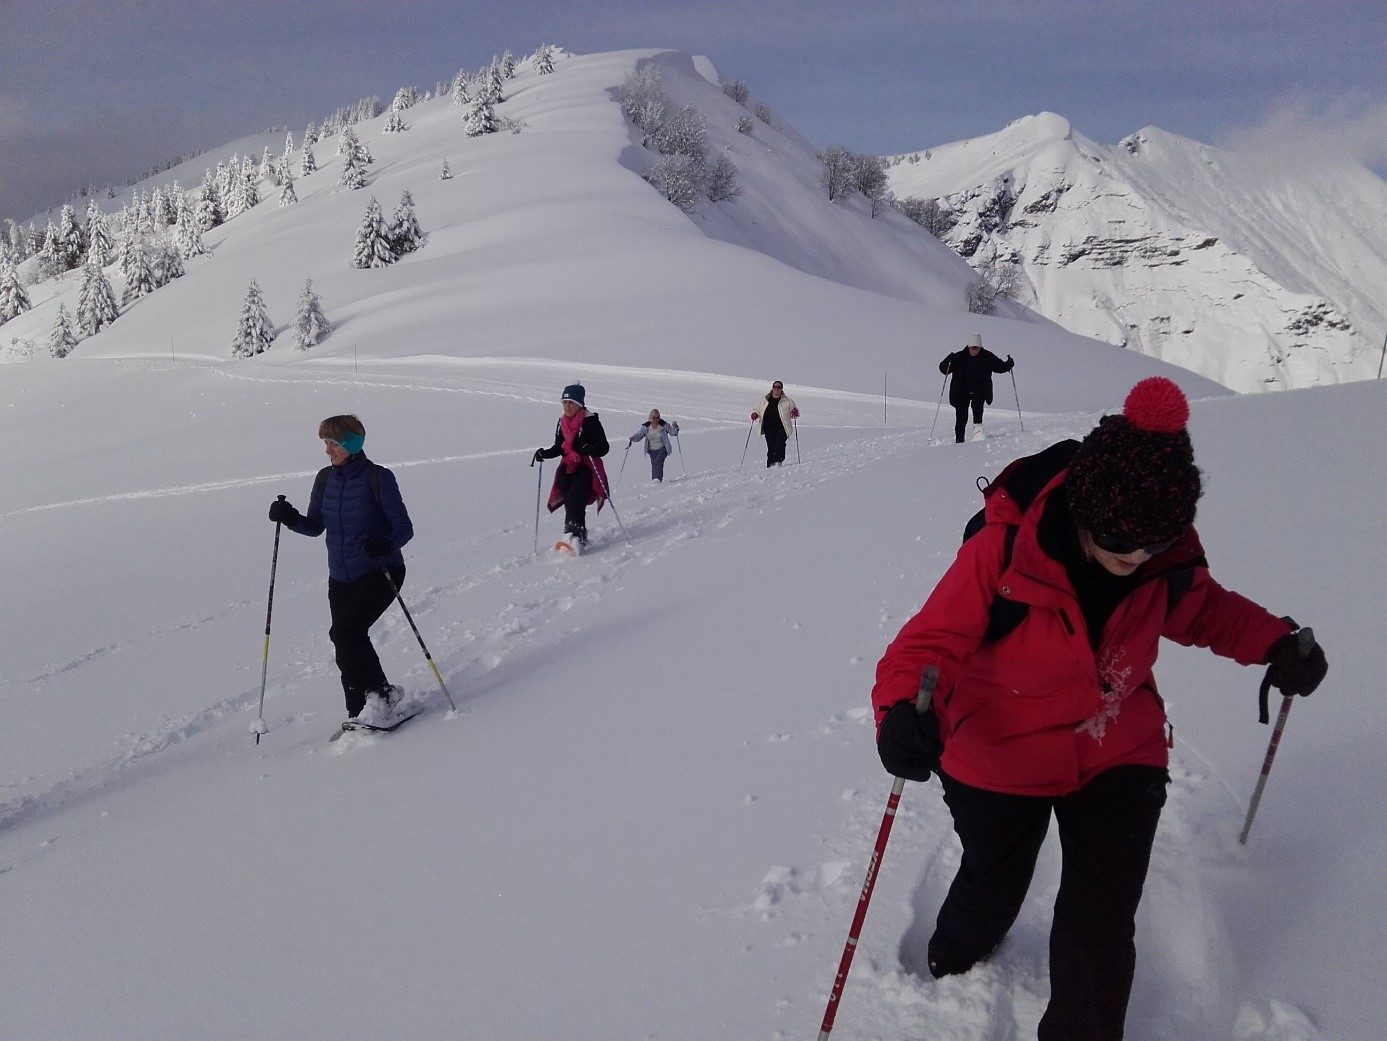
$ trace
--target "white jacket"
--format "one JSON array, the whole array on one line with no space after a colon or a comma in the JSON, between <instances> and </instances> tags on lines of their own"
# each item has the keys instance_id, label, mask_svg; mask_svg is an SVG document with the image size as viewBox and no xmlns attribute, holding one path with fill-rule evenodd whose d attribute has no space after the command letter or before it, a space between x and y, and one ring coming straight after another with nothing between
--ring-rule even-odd
<instances>
[{"instance_id":1,"label":"white jacket","mask_svg":"<svg viewBox=\"0 0 1387 1041\"><path fill-rule=\"evenodd\" d=\"M662 439L663 448L667 455L673 453L673 447L670 436L678 436L679 428L677 422L664 421L659 431ZM650 421L646 421L628 438L628 443L632 443L639 438L642 442L645 454L650 455L650 443L647 433Z\"/></svg>"},{"instance_id":2,"label":"white jacket","mask_svg":"<svg viewBox=\"0 0 1387 1041\"><path fill-rule=\"evenodd\" d=\"M797 408L794 401L787 395L782 393L778 403L779 413L782 424L787 435L793 434L793 425L791 411ZM756 433L763 436L761 420L769 403L768 396L763 394L751 410L758 417L756 421Z\"/></svg>"}]
</instances>

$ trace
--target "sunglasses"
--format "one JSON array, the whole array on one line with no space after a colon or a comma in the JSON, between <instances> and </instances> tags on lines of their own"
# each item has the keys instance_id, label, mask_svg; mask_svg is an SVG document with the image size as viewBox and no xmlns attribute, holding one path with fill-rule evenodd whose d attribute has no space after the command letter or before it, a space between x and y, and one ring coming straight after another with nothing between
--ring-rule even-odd
<instances>
[{"instance_id":1,"label":"sunglasses","mask_svg":"<svg viewBox=\"0 0 1387 1041\"><path fill-rule=\"evenodd\" d=\"M1140 551L1148 557L1153 557L1170 549L1181 539L1183 532L1173 537L1155 542L1143 543L1115 534L1093 532L1091 537L1094 544L1105 551L1119 555L1126 555Z\"/></svg>"}]
</instances>

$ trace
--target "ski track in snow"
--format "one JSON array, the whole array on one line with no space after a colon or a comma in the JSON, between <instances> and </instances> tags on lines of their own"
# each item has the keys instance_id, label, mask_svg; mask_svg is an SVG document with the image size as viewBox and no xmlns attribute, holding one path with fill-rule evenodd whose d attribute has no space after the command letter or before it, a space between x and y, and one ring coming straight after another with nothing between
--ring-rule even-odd
<instances>
[{"instance_id":1,"label":"ski track in snow","mask_svg":"<svg viewBox=\"0 0 1387 1041\"><path fill-rule=\"evenodd\" d=\"M635 570L695 539L713 536L742 519L893 456L935 445L921 429L817 447L809 461L775 470L727 468L674 477L657 491L616 496L626 533L604 509L589 554L557 565L526 547L477 572L419 590L410 600L460 710L506 681L509 663L535 648L570 635L559 620ZM1017 925L991 960L966 975L933 982L923 968L923 953L938 905L959 863L947 810L935 791L914 784L905 790L882 871L917 875L903 930L898 908L875 907L869 915L833 1035L846 1041L893 1037L954 1041L1005 1041L1033 1035L1048 996L1045 946L1058 875L1044 857ZM1158 835L1140 921L1138 983L1134 1002L1151 1002L1141 1035L1157 1041L1193 1041L1217 1018L1232 1018L1233 1041L1319 1041L1320 1036L1302 1012L1271 997L1251 997L1230 1008L1230 946L1201 873L1237 857L1226 785L1211 809L1207 787L1213 773L1196 752L1181 750L1173 761L1171 794ZM747 940L780 947L813 944L827 952L817 984L798 1002L780 1002L781 1037L807 1036L822 1012L885 803L885 785L870 791L846 790L847 818L838 832L824 838L824 857L812 865L772 865L747 903L710 914L740 921ZM223 741L245 740L244 726L259 700L258 686L132 737L121 753L36 792L0 803L0 829L13 828L122 783L143 761L230 724ZM278 678L265 707L272 734L288 731L313 748L326 738L318 712L289 710L298 692L331 671L331 663L297 653L288 674ZM509 605L489 621L443 621L469 592L497 584L509 587ZM207 491L308 475L304 472L140 492L34 507L30 511ZM989 437L1010 458L1073 432L1074 417L1055 416L1019 436ZM837 715L806 737L827 738L847 727L870 728L870 712L865 707ZM515 524L440 547L444 550L529 535L529 524ZM377 628L381 648L414 638L405 620L391 612ZM98 647L33 679L38 683L122 648ZM377 745L382 735L353 733L331 746L338 755ZM413 675L415 695L437 710L444 701L429 675ZM515 454L507 450L392 464L423 465ZM240 600L212 611L203 622L258 604ZM152 631L136 643L197 626L196 620Z\"/></svg>"}]
</instances>

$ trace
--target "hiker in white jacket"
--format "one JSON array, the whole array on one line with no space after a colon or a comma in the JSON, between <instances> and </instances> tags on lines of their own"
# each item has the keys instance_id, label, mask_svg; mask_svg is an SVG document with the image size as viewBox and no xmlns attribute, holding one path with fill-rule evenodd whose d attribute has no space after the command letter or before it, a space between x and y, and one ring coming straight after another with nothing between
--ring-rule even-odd
<instances>
[{"instance_id":1,"label":"hiker in white jacket","mask_svg":"<svg viewBox=\"0 0 1387 1041\"><path fill-rule=\"evenodd\" d=\"M782 382L778 380L773 383L770 392L758 401L751 411L751 421L760 421L760 434L765 437L767 446L767 467L783 465L787 444L794 419L798 419L799 413L794 401L785 395Z\"/></svg>"},{"instance_id":2,"label":"hiker in white jacket","mask_svg":"<svg viewBox=\"0 0 1387 1041\"><path fill-rule=\"evenodd\" d=\"M652 483L663 483L664 463L673 450L671 437L679 434L678 422L670 422L662 419L658 409L652 409L647 420L628 438L628 446L639 440L643 442L644 453L649 457L651 467Z\"/></svg>"}]
</instances>

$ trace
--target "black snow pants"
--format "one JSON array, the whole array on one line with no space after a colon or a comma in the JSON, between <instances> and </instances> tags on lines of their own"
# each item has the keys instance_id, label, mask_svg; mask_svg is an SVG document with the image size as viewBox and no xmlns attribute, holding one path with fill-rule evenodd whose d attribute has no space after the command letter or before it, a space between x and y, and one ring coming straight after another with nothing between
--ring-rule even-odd
<instances>
[{"instance_id":1,"label":"black snow pants","mask_svg":"<svg viewBox=\"0 0 1387 1041\"><path fill-rule=\"evenodd\" d=\"M981 395L975 395L971 399L955 405L956 413L955 433L957 444L965 441L964 432L968 417L970 405L974 424L982 424L985 400Z\"/></svg>"},{"instance_id":2,"label":"black snow pants","mask_svg":"<svg viewBox=\"0 0 1387 1041\"><path fill-rule=\"evenodd\" d=\"M929 945L929 967L936 977L960 971L987 957L1005 936L1020 911L1053 810L1059 828L1062 867L1050 938L1051 1000L1038 1028L1037 1041L1121 1041L1135 964L1135 920L1169 776L1163 768L1127 764L1100 774L1079 791L1063 797L1033 797L1002 794L975 788L941 774L944 795L963 849L961 865L940 911Z\"/></svg>"},{"instance_id":3,"label":"black snow pants","mask_svg":"<svg viewBox=\"0 0 1387 1041\"><path fill-rule=\"evenodd\" d=\"M340 672L348 716L352 718L361 712L368 694L382 689L388 684L380 662L369 636L369 630L394 600L394 593L382 573L377 569L353 582L342 582L329 578L329 602L331 618L330 638L335 648L335 660ZM403 586L405 567L401 565L388 569L397 589Z\"/></svg>"},{"instance_id":4,"label":"black snow pants","mask_svg":"<svg viewBox=\"0 0 1387 1041\"><path fill-rule=\"evenodd\" d=\"M595 472L586 465L580 465L575 472L569 473L561 459L557 473L556 482L563 499L565 510L565 532L586 534L585 519L586 509L592 494L593 482L596 478Z\"/></svg>"}]
</instances>

